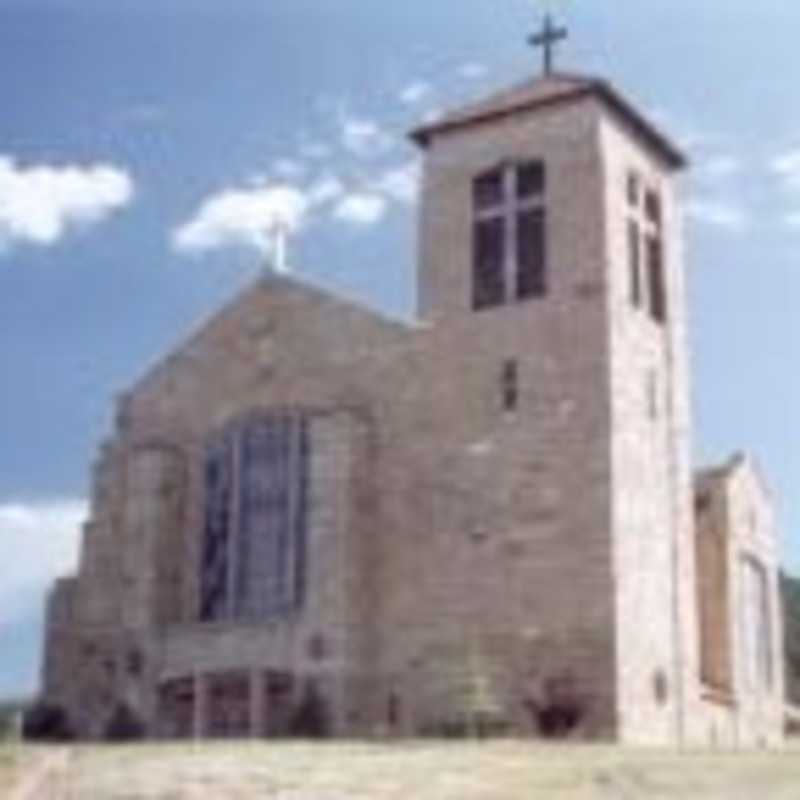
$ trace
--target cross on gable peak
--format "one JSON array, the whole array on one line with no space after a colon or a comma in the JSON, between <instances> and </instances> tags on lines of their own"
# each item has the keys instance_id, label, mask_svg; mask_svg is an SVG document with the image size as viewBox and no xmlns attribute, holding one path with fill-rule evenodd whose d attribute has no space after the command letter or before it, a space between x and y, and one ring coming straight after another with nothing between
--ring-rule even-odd
<instances>
[{"instance_id":1,"label":"cross on gable peak","mask_svg":"<svg viewBox=\"0 0 800 800\"><path fill-rule=\"evenodd\" d=\"M555 45L559 42L568 38L569 33L566 27L556 25L551 14L547 13L544 18L542 30L528 37L528 43L534 47L541 47L543 50L543 71L545 76L550 76L553 72L553 60Z\"/></svg>"},{"instance_id":2,"label":"cross on gable peak","mask_svg":"<svg viewBox=\"0 0 800 800\"><path fill-rule=\"evenodd\" d=\"M269 231L271 239L271 268L276 272L280 274L285 274L289 272L289 267L287 255L290 230L289 224L284 219L275 219L271 225Z\"/></svg>"}]
</instances>

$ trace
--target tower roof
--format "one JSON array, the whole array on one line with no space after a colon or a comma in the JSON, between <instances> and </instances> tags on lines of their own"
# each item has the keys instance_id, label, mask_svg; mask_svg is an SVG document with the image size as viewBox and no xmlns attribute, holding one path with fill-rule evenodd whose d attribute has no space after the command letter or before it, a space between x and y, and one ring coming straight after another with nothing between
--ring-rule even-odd
<instances>
[{"instance_id":1,"label":"tower roof","mask_svg":"<svg viewBox=\"0 0 800 800\"><path fill-rule=\"evenodd\" d=\"M433 136L471 126L499 120L515 113L578 101L590 96L598 99L674 169L681 169L689 163L686 155L664 134L606 81L602 79L559 72L530 80L453 111L436 121L418 128L411 132L411 138L422 147L427 146Z\"/></svg>"}]
</instances>

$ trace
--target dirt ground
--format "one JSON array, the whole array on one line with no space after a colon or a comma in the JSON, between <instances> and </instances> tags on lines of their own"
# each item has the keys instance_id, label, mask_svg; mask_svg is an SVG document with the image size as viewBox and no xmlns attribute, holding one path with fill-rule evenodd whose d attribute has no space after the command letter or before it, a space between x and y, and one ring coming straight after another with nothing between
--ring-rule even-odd
<instances>
[{"instance_id":1,"label":"dirt ground","mask_svg":"<svg viewBox=\"0 0 800 800\"><path fill-rule=\"evenodd\" d=\"M238 743L183 745L146 745L138 747L74 747L48 787L35 792L45 800L242 800L252 798L280 800L550 800L800 800L800 749L779 753L683 754L625 750L608 747L571 747L551 748L521 743L461 743L453 744L328 744ZM0 751L0 797L17 799L8 782L8 755ZM38 750L35 757L47 758L47 750Z\"/></svg>"},{"instance_id":2,"label":"dirt ground","mask_svg":"<svg viewBox=\"0 0 800 800\"><path fill-rule=\"evenodd\" d=\"M3 746L0 750L0 787L6 787L10 786L17 776L17 757L15 749Z\"/></svg>"}]
</instances>

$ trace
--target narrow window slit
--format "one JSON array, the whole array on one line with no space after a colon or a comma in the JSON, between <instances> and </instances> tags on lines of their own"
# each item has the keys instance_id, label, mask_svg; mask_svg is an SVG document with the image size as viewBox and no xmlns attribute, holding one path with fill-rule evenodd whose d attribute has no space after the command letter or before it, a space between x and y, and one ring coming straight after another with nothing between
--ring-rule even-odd
<instances>
[{"instance_id":1,"label":"narrow window slit","mask_svg":"<svg viewBox=\"0 0 800 800\"><path fill-rule=\"evenodd\" d=\"M519 401L519 374L518 363L516 359L507 359L503 365L501 381L502 403L504 412L513 412L517 410Z\"/></svg>"}]
</instances>

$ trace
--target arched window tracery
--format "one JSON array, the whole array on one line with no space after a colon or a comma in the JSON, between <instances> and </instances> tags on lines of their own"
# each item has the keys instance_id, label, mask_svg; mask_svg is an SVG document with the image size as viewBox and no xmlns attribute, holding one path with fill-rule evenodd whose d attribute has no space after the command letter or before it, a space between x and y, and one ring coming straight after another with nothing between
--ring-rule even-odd
<instances>
[{"instance_id":1,"label":"arched window tracery","mask_svg":"<svg viewBox=\"0 0 800 800\"><path fill-rule=\"evenodd\" d=\"M283 616L302 606L305 592L306 574L310 445L308 417L300 412L282 411L251 414L231 424L207 446L205 470L205 522L202 554L200 616L202 620L265 620Z\"/></svg>"}]
</instances>

